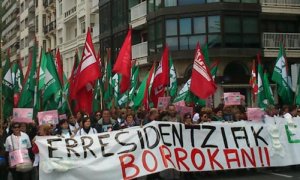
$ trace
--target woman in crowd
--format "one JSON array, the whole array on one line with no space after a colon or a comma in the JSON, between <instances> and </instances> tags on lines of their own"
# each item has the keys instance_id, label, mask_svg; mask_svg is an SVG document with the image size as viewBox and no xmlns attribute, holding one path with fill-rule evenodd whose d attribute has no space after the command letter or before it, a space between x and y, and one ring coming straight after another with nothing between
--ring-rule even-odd
<instances>
[{"instance_id":1,"label":"woman in crowd","mask_svg":"<svg viewBox=\"0 0 300 180\"><path fill-rule=\"evenodd\" d=\"M86 135L97 134L97 130L96 129L91 127L91 121L89 117L87 116L86 116L82 118L82 126L78 131L76 134L76 136Z\"/></svg>"},{"instance_id":2,"label":"woman in crowd","mask_svg":"<svg viewBox=\"0 0 300 180\"><path fill-rule=\"evenodd\" d=\"M79 124L78 123L73 115L70 115L68 119L69 127L70 131L74 134L76 134L78 129L80 128Z\"/></svg>"},{"instance_id":3,"label":"woman in crowd","mask_svg":"<svg viewBox=\"0 0 300 180\"><path fill-rule=\"evenodd\" d=\"M34 154L34 164L33 162L34 172L33 179L36 180L40 179L39 178L39 151L38 147L35 142L36 140L36 136L32 141L32 151ZM45 125L41 125L38 127L38 131L37 135L40 136L51 136L52 131L52 127L48 124L43 124Z\"/></svg>"},{"instance_id":4,"label":"woman in crowd","mask_svg":"<svg viewBox=\"0 0 300 180\"><path fill-rule=\"evenodd\" d=\"M215 108L214 111L214 113L212 117L212 121L223 121L224 120L223 116L223 112L222 109L218 108Z\"/></svg>"},{"instance_id":5,"label":"woman in crowd","mask_svg":"<svg viewBox=\"0 0 300 180\"><path fill-rule=\"evenodd\" d=\"M68 121L65 119L63 119L59 121L58 127L55 132L55 135L57 135L61 136L65 138L70 138L74 136L74 135L71 130L70 130Z\"/></svg>"},{"instance_id":6,"label":"woman in crowd","mask_svg":"<svg viewBox=\"0 0 300 180\"><path fill-rule=\"evenodd\" d=\"M27 150L29 155L29 150L31 150L31 143L29 137L26 133L22 132L21 133L20 127L21 127L20 123L14 122L12 125L12 134L6 138L5 147L6 148L6 152L11 153L15 152L14 151L22 149L23 150ZM13 180L30 180L31 178L31 171L25 172L17 171L16 167L11 167L10 169L11 175L12 173Z\"/></svg>"},{"instance_id":7,"label":"woman in crowd","mask_svg":"<svg viewBox=\"0 0 300 180\"><path fill-rule=\"evenodd\" d=\"M193 125L192 117L190 113L186 113L184 114L183 123L186 125Z\"/></svg>"},{"instance_id":8,"label":"woman in crowd","mask_svg":"<svg viewBox=\"0 0 300 180\"><path fill-rule=\"evenodd\" d=\"M134 115L132 113L128 113L126 116L126 119L124 123L124 127L127 128L131 127L136 126L136 123L134 119Z\"/></svg>"}]
</instances>

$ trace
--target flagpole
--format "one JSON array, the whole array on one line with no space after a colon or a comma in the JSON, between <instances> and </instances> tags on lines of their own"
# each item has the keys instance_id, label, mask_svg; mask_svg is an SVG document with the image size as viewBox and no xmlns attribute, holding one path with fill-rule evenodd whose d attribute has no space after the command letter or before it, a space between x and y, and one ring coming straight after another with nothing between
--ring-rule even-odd
<instances>
[{"instance_id":1,"label":"flagpole","mask_svg":"<svg viewBox=\"0 0 300 180\"><path fill-rule=\"evenodd\" d=\"M102 87L99 88L100 96L100 109L103 110L103 94L101 88ZM98 85L100 86L100 84ZM99 80L100 82L100 79Z\"/></svg>"},{"instance_id":2,"label":"flagpole","mask_svg":"<svg viewBox=\"0 0 300 180\"><path fill-rule=\"evenodd\" d=\"M63 92L62 94L65 100L66 101L71 114L72 117L73 115L73 114L71 106L65 94Z\"/></svg>"},{"instance_id":3,"label":"flagpole","mask_svg":"<svg viewBox=\"0 0 300 180\"><path fill-rule=\"evenodd\" d=\"M3 109L3 102L4 102L3 100L4 96L3 98L2 87L2 71L3 73L2 64L2 60L0 63L1 63L0 74L0 82L1 80L0 84L1 82L0 87L1 87L0 92L1 90L0 98L1 96L0 104L1 108L0 106L1 112L0 110L1 115L0 124L0 129L2 129L4 120L4 118L3 120L4 116L3 112L4 114Z\"/></svg>"}]
</instances>

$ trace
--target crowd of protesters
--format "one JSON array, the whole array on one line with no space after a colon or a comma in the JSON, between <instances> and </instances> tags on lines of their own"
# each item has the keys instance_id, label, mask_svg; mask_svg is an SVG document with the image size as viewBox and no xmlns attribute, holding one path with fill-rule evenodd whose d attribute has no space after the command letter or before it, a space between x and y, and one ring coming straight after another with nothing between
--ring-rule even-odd
<instances>
[{"instance_id":1,"label":"crowd of protesters","mask_svg":"<svg viewBox=\"0 0 300 180\"><path fill-rule=\"evenodd\" d=\"M98 133L107 132L137 126L142 126L153 121L161 121L178 122L190 125L213 121L230 122L243 120L247 120L246 109L244 106L225 106L221 104L214 109L206 107L195 107L193 114L187 113L182 116L177 112L174 105L169 105L166 110L159 110L154 108L147 111L142 108L139 109L135 112L130 108L115 109L115 108L98 111L91 115L86 114L83 112L78 112L75 116L69 115L67 119L63 119L59 120L59 124L55 126L48 124L38 126L34 121L30 124L12 122L11 118L7 119L0 130L0 180L6 180L10 171L13 180L34 180L38 179L39 154L39 150L35 142L35 136L47 136L52 135L61 136L67 138L84 135L89 135ZM33 167L30 171L24 172L17 171L16 168L10 168L8 162L8 153L13 150L20 149L22 148L28 149L28 151L33 163ZM294 117L300 116L300 110L295 106L268 106L265 111L266 115L264 116L282 116L287 113Z\"/></svg>"}]
</instances>

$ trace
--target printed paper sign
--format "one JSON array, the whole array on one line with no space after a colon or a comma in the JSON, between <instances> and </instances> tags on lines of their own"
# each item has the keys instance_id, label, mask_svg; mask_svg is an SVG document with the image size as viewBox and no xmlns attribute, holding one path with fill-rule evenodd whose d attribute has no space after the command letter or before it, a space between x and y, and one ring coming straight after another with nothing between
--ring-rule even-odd
<instances>
[{"instance_id":1,"label":"printed paper sign","mask_svg":"<svg viewBox=\"0 0 300 180\"><path fill-rule=\"evenodd\" d=\"M67 119L67 115L65 114L61 114L60 116L59 114L59 119L62 120L63 119Z\"/></svg>"},{"instance_id":2,"label":"printed paper sign","mask_svg":"<svg viewBox=\"0 0 300 180\"><path fill-rule=\"evenodd\" d=\"M192 115L193 115L193 108L192 107L182 106L175 106L176 110L178 113L179 114L183 117L184 117L184 114L189 113Z\"/></svg>"},{"instance_id":3,"label":"printed paper sign","mask_svg":"<svg viewBox=\"0 0 300 180\"><path fill-rule=\"evenodd\" d=\"M254 121L257 122L261 122L263 120L265 112L259 108L247 108L247 116L248 120Z\"/></svg>"},{"instance_id":4,"label":"printed paper sign","mask_svg":"<svg viewBox=\"0 0 300 180\"><path fill-rule=\"evenodd\" d=\"M48 111L38 112L38 117L39 125L48 124L54 124L52 125L58 124L58 114L57 110L50 110L52 111Z\"/></svg>"},{"instance_id":5,"label":"printed paper sign","mask_svg":"<svg viewBox=\"0 0 300 180\"><path fill-rule=\"evenodd\" d=\"M227 93L224 93L224 104L227 105L240 105L241 103L241 97L239 92L231 92Z\"/></svg>"},{"instance_id":6,"label":"printed paper sign","mask_svg":"<svg viewBox=\"0 0 300 180\"><path fill-rule=\"evenodd\" d=\"M170 103L171 97L167 96L169 97L159 97L158 100L158 109L166 109Z\"/></svg>"},{"instance_id":7,"label":"printed paper sign","mask_svg":"<svg viewBox=\"0 0 300 180\"><path fill-rule=\"evenodd\" d=\"M32 120L33 114L33 109L31 108L13 108L13 117L12 121L14 122L27 123L31 123L34 121Z\"/></svg>"},{"instance_id":8,"label":"printed paper sign","mask_svg":"<svg viewBox=\"0 0 300 180\"><path fill-rule=\"evenodd\" d=\"M10 152L9 153L9 157L10 167L14 167L18 164L29 163L31 162L28 152L28 150L26 149L20 149L22 150L17 150Z\"/></svg>"}]
</instances>

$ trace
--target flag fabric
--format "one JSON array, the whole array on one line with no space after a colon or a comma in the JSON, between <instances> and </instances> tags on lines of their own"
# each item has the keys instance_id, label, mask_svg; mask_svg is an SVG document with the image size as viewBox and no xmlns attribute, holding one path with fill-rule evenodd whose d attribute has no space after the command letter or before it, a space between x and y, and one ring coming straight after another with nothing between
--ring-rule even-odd
<instances>
[{"instance_id":1,"label":"flag fabric","mask_svg":"<svg viewBox=\"0 0 300 180\"><path fill-rule=\"evenodd\" d=\"M38 92L37 81L38 77L37 70L37 43L35 40L35 43L33 47L33 49L29 56L29 62L27 71L25 77L23 86L19 100L18 105L19 108L34 108L34 114L35 114L40 110L39 101L40 96L39 96Z\"/></svg>"},{"instance_id":2,"label":"flag fabric","mask_svg":"<svg viewBox=\"0 0 300 180\"><path fill-rule=\"evenodd\" d=\"M94 48L91 36L90 29L88 29L88 30L81 60L78 69L78 71L75 77L75 87L74 92L78 105L79 110L81 110L85 112L90 114L92 111L92 102L91 104L93 97L93 88L96 80L101 77L101 72L99 66L99 62L96 57Z\"/></svg>"},{"instance_id":3,"label":"flag fabric","mask_svg":"<svg viewBox=\"0 0 300 180\"><path fill-rule=\"evenodd\" d=\"M132 33L131 27L128 32L124 42L119 53L112 71L121 75L120 89L120 93L122 94L129 89L130 84L131 72L131 65L132 55L131 36L131 31Z\"/></svg>"},{"instance_id":4,"label":"flag fabric","mask_svg":"<svg viewBox=\"0 0 300 180\"><path fill-rule=\"evenodd\" d=\"M262 108L265 108L266 107L268 103L266 99L265 94L263 83L263 69L260 58L259 54L257 55L258 65L257 79L258 93L257 95L258 99L258 106Z\"/></svg>"},{"instance_id":5,"label":"flag fabric","mask_svg":"<svg viewBox=\"0 0 300 180\"><path fill-rule=\"evenodd\" d=\"M155 73L155 66L156 66L154 62L149 72L148 78L147 78L145 90L144 95L144 99L143 97L142 103L145 109L148 110L150 109L149 95L150 95L153 84Z\"/></svg>"},{"instance_id":6,"label":"flag fabric","mask_svg":"<svg viewBox=\"0 0 300 180\"><path fill-rule=\"evenodd\" d=\"M212 64L210 68L211 74L213 79L215 80L218 68L218 66L220 62L221 61L216 60L218 61L216 61Z\"/></svg>"},{"instance_id":7,"label":"flag fabric","mask_svg":"<svg viewBox=\"0 0 300 180\"><path fill-rule=\"evenodd\" d=\"M154 105L154 107L157 107L158 99L159 97L163 97L165 92L165 87L168 87L169 85L170 80L169 69L169 50L166 44L160 62L156 70L152 86L151 91L150 97Z\"/></svg>"},{"instance_id":8,"label":"flag fabric","mask_svg":"<svg viewBox=\"0 0 300 180\"><path fill-rule=\"evenodd\" d=\"M280 44L280 48L278 54L278 55L274 69L272 76L272 80L277 84L278 94L280 96L283 103L284 104L291 105L293 102L293 93L291 89L289 84L288 71L288 66L287 61L285 57L285 52L284 48L282 44Z\"/></svg>"},{"instance_id":9,"label":"flag fabric","mask_svg":"<svg viewBox=\"0 0 300 180\"><path fill-rule=\"evenodd\" d=\"M297 85L295 95L295 104L299 106L300 104L300 71L298 67L298 74Z\"/></svg>"},{"instance_id":10,"label":"flag fabric","mask_svg":"<svg viewBox=\"0 0 300 180\"><path fill-rule=\"evenodd\" d=\"M64 84L64 79L63 75L64 77L63 70L63 63L61 57L61 55L58 47L56 54L56 59L57 71L62 87Z\"/></svg>"},{"instance_id":11,"label":"flag fabric","mask_svg":"<svg viewBox=\"0 0 300 180\"><path fill-rule=\"evenodd\" d=\"M92 110L94 113L100 110L101 96L101 83L100 81L102 80L98 79L95 84L95 86L93 92L93 106Z\"/></svg>"},{"instance_id":12,"label":"flag fabric","mask_svg":"<svg viewBox=\"0 0 300 180\"><path fill-rule=\"evenodd\" d=\"M207 66L207 67L211 67L211 63L209 57L208 47L208 43L207 43L202 47L202 51L205 61L205 62Z\"/></svg>"},{"instance_id":13,"label":"flag fabric","mask_svg":"<svg viewBox=\"0 0 300 180\"><path fill-rule=\"evenodd\" d=\"M119 84L120 80L120 76L119 74L115 74L112 78L113 95L115 101L118 101L120 94L120 88Z\"/></svg>"},{"instance_id":14,"label":"flag fabric","mask_svg":"<svg viewBox=\"0 0 300 180\"><path fill-rule=\"evenodd\" d=\"M19 99L20 94L22 89L22 84L24 80L23 73L20 64L18 62L14 62L12 65L11 69L12 71L12 76L13 92L13 97L14 107L17 107Z\"/></svg>"},{"instance_id":15,"label":"flag fabric","mask_svg":"<svg viewBox=\"0 0 300 180\"><path fill-rule=\"evenodd\" d=\"M211 76L210 71L207 67L204 61L204 57L202 53L201 52L200 45L198 42L197 44L195 56L192 73L191 79L190 90L192 93L201 99L205 99L209 97L211 95L213 95L217 88Z\"/></svg>"},{"instance_id":16,"label":"flag fabric","mask_svg":"<svg viewBox=\"0 0 300 180\"><path fill-rule=\"evenodd\" d=\"M173 66L173 61L171 56L169 56L169 63L170 71L169 75L170 73L170 78L169 93L172 98L174 98L176 96L178 87L177 86L177 77L174 65Z\"/></svg>"},{"instance_id":17,"label":"flag fabric","mask_svg":"<svg viewBox=\"0 0 300 180\"><path fill-rule=\"evenodd\" d=\"M61 91L61 84L59 78L52 55L49 53L45 53L43 49L42 51L41 58L41 62L39 70L39 81L38 90L43 91L43 95L42 100L44 108L44 110L48 110L57 109L58 104L56 103L60 103L55 101L55 94L60 91Z\"/></svg>"},{"instance_id":18,"label":"flag fabric","mask_svg":"<svg viewBox=\"0 0 300 180\"><path fill-rule=\"evenodd\" d=\"M256 76L256 65L255 60L253 60L252 65L251 75L249 83L251 88L252 88L252 96L255 101L255 98L258 92L258 88Z\"/></svg>"},{"instance_id":19,"label":"flag fabric","mask_svg":"<svg viewBox=\"0 0 300 180\"><path fill-rule=\"evenodd\" d=\"M272 90L272 89L269 82L268 73L266 72L264 72L263 85L264 86L265 98L266 98L269 105L274 105L275 103L274 96Z\"/></svg>"},{"instance_id":20,"label":"flag fabric","mask_svg":"<svg viewBox=\"0 0 300 180\"><path fill-rule=\"evenodd\" d=\"M3 96L4 102L3 100L3 105L5 105L3 108L3 114L5 119L10 116L12 115L13 103L13 83L12 76L11 65L9 57L9 51L6 56L6 60L5 64L3 68L2 89Z\"/></svg>"},{"instance_id":21,"label":"flag fabric","mask_svg":"<svg viewBox=\"0 0 300 180\"><path fill-rule=\"evenodd\" d=\"M134 67L131 69L135 72L132 73L131 82L131 87L129 93L129 97L128 101L130 102L134 100L133 99L135 95L137 89L137 85L139 80L139 67Z\"/></svg>"},{"instance_id":22,"label":"flag fabric","mask_svg":"<svg viewBox=\"0 0 300 180\"><path fill-rule=\"evenodd\" d=\"M149 93L146 90L147 81L150 73L148 72L147 74L142 81L138 89L136 94L133 99L133 107L135 110L139 108L142 104L143 100L145 96L145 93Z\"/></svg>"},{"instance_id":23,"label":"flag fabric","mask_svg":"<svg viewBox=\"0 0 300 180\"><path fill-rule=\"evenodd\" d=\"M76 96L75 87L75 81L78 70L79 62L78 51L76 50L74 57L74 62L73 67L71 73L71 75L69 79L70 86L69 93L70 101L74 100Z\"/></svg>"}]
</instances>

